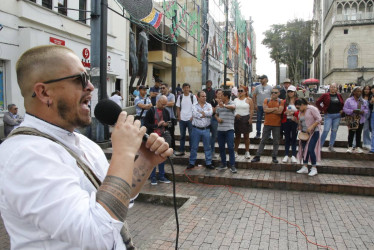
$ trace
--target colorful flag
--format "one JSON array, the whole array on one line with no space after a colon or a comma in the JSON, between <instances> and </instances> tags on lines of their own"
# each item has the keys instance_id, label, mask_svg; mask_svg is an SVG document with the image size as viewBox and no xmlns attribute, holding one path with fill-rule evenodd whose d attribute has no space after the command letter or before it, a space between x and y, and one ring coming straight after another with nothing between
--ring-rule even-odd
<instances>
[{"instance_id":1,"label":"colorful flag","mask_svg":"<svg viewBox=\"0 0 374 250\"><path fill-rule=\"evenodd\" d=\"M163 14L160 12L159 12L153 8L150 14L146 17L141 20L142 21L150 24L155 28L157 29L160 25L162 18Z\"/></svg>"}]
</instances>

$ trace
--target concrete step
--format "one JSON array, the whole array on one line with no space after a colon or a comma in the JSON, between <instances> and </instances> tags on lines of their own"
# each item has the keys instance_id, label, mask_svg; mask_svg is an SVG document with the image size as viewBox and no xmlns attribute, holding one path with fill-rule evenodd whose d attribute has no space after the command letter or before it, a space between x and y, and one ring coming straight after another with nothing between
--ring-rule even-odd
<instances>
[{"instance_id":1,"label":"concrete step","mask_svg":"<svg viewBox=\"0 0 374 250\"><path fill-rule=\"evenodd\" d=\"M337 174L344 175L353 175L374 176L374 161L351 160L339 159L323 159L317 164L317 168L319 173ZM265 170L283 172L295 172L300 168L301 164L292 164L291 162L285 163L281 163L283 157L277 157L279 163L277 164L272 163L272 156L262 156L260 162L252 163L253 156L249 159L245 159L244 155L239 155L236 159L236 166L238 169L259 170ZM182 165L187 167L189 163L189 153L187 153L183 156L173 157L173 163L176 164ZM205 165L205 155L202 153L197 153L197 159L195 165L197 166L198 164ZM213 164L217 167L220 163L219 155L217 159L213 160ZM229 161L229 157L227 154L226 157L227 161Z\"/></svg>"},{"instance_id":2,"label":"concrete step","mask_svg":"<svg viewBox=\"0 0 374 250\"><path fill-rule=\"evenodd\" d=\"M364 150L364 153L360 154L354 153L347 153L347 148L343 148L339 147L334 148L337 152L330 152L327 147L322 147L321 158L324 159L336 159L355 160L359 160L374 161L374 154L368 154L368 150ZM262 156L270 156L272 153L273 145L266 144ZM250 154L254 156L259 148L259 144L250 144ZM285 146L280 144L278 151L278 156L283 157L285 156ZM238 154L244 156L245 152L245 147L244 143L240 143L238 150ZM200 141L199 145L198 152L204 152L203 144ZM189 141L185 141L185 147L186 151L190 151ZM219 147L217 142L215 145L215 153L218 154L219 152ZM178 150L180 145L180 141L176 141L176 149ZM228 153L228 149L226 147L226 153ZM290 154L291 152L291 146L290 148Z\"/></svg>"},{"instance_id":3,"label":"concrete step","mask_svg":"<svg viewBox=\"0 0 374 250\"><path fill-rule=\"evenodd\" d=\"M229 169L223 170L209 170L204 167L197 167L187 171L185 165L180 165L174 164L175 174L175 180L178 182L190 182L207 184L212 185L225 185L240 187L262 188L284 190L305 191L331 193L338 193L354 195L365 195L374 196L374 177L370 176L346 175L327 174L321 173L313 177L303 174L298 174L294 172L283 172L266 170L246 169L238 169L238 173L232 174ZM172 174L170 166L166 165L165 169L167 178L172 179Z\"/></svg>"}]
</instances>

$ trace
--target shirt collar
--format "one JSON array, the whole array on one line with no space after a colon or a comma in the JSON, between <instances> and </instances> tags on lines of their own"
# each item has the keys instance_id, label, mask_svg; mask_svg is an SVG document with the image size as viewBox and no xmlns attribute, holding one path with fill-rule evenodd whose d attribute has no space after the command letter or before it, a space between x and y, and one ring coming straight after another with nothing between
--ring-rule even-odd
<instances>
[{"instance_id":1,"label":"shirt collar","mask_svg":"<svg viewBox=\"0 0 374 250\"><path fill-rule=\"evenodd\" d=\"M72 144L78 146L79 142L79 140L78 136L76 136L75 132L71 132L69 131L52 124L45 121L35 116L26 113L24 121L21 125L21 126L34 128L55 138L66 145L70 145Z\"/></svg>"}]
</instances>

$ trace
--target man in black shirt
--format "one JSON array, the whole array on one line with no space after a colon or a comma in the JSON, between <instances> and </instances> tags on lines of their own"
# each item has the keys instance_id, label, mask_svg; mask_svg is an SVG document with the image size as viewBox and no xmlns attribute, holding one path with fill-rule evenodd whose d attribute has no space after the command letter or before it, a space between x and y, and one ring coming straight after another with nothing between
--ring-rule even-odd
<instances>
[{"instance_id":1,"label":"man in black shirt","mask_svg":"<svg viewBox=\"0 0 374 250\"><path fill-rule=\"evenodd\" d=\"M206 88L202 90L206 93L206 101L207 103L211 103L212 101L215 97L215 91L212 87L212 82L211 80L207 80L206 83Z\"/></svg>"}]
</instances>

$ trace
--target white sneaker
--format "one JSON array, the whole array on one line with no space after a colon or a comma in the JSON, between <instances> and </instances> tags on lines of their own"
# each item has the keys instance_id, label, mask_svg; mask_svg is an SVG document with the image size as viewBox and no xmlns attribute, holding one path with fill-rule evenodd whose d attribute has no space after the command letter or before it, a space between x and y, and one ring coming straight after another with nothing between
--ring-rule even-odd
<instances>
[{"instance_id":1,"label":"white sneaker","mask_svg":"<svg viewBox=\"0 0 374 250\"><path fill-rule=\"evenodd\" d=\"M289 158L288 156L285 156L282 161L283 163L287 163Z\"/></svg>"},{"instance_id":2,"label":"white sneaker","mask_svg":"<svg viewBox=\"0 0 374 250\"><path fill-rule=\"evenodd\" d=\"M215 152L212 156L212 159L218 159L217 153L216 155Z\"/></svg>"},{"instance_id":3,"label":"white sneaker","mask_svg":"<svg viewBox=\"0 0 374 250\"><path fill-rule=\"evenodd\" d=\"M310 173L307 175L311 176L314 176L318 174L316 167L312 167Z\"/></svg>"},{"instance_id":4,"label":"white sneaker","mask_svg":"<svg viewBox=\"0 0 374 250\"><path fill-rule=\"evenodd\" d=\"M238 156L238 153L236 151L235 153L235 158L239 157Z\"/></svg>"},{"instance_id":5,"label":"white sneaker","mask_svg":"<svg viewBox=\"0 0 374 250\"><path fill-rule=\"evenodd\" d=\"M249 151L248 151L246 152L245 153L245 157L246 159L250 159L251 156Z\"/></svg>"},{"instance_id":6,"label":"white sneaker","mask_svg":"<svg viewBox=\"0 0 374 250\"><path fill-rule=\"evenodd\" d=\"M304 165L301 169L296 172L299 174L308 174L308 170L307 166Z\"/></svg>"},{"instance_id":7,"label":"white sneaker","mask_svg":"<svg viewBox=\"0 0 374 250\"><path fill-rule=\"evenodd\" d=\"M298 163L297 158L294 156L292 156L291 159L291 163Z\"/></svg>"},{"instance_id":8,"label":"white sneaker","mask_svg":"<svg viewBox=\"0 0 374 250\"><path fill-rule=\"evenodd\" d=\"M355 150L356 153L363 153L363 150L359 147L358 146Z\"/></svg>"},{"instance_id":9,"label":"white sneaker","mask_svg":"<svg viewBox=\"0 0 374 250\"><path fill-rule=\"evenodd\" d=\"M352 153L353 152L353 148L351 147L350 146L346 152L348 153Z\"/></svg>"}]
</instances>

